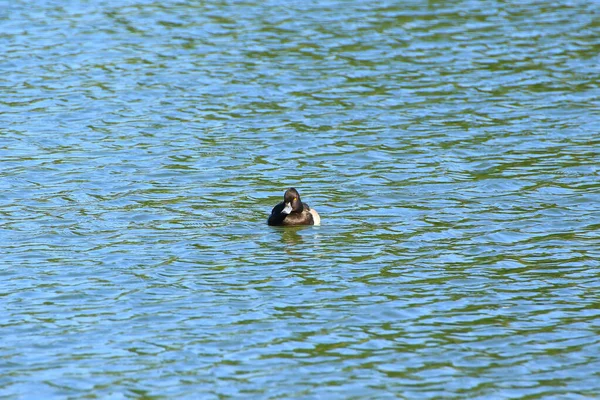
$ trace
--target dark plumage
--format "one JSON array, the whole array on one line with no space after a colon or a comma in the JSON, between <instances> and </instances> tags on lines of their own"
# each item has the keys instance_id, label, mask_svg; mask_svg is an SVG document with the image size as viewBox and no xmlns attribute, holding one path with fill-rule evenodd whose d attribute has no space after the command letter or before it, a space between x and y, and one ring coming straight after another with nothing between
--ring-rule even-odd
<instances>
[{"instance_id":1,"label":"dark plumage","mask_svg":"<svg viewBox=\"0 0 600 400\"><path fill-rule=\"evenodd\" d=\"M268 225L277 226L306 225L320 225L320 217L316 210L310 208L307 204L302 202L298 191L294 188L289 188L284 195L284 201L278 204L274 207L268 220Z\"/></svg>"}]
</instances>

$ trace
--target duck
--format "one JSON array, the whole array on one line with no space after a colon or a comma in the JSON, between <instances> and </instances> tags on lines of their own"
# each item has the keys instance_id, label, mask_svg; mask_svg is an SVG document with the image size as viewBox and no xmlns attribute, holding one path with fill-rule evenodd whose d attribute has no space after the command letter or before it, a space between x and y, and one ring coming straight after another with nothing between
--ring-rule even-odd
<instances>
[{"instance_id":1,"label":"duck","mask_svg":"<svg viewBox=\"0 0 600 400\"><path fill-rule=\"evenodd\" d=\"M315 225L320 225L321 220L319 215L316 210L310 208L308 204L302 202L299 193L295 188L292 187L287 189L284 195L284 200L273 208L271 214L268 219L268 225L273 226Z\"/></svg>"}]
</instances>

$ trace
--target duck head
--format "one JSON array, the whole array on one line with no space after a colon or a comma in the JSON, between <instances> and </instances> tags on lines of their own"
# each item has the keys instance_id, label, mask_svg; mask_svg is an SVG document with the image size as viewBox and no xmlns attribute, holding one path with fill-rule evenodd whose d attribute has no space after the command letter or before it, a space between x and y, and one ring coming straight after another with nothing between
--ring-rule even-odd
<instances>
[{"instance_id":1,"label":"duck head","mask_svg":"<svg viewBox=\"0 0 600 400\"><path fill-rule=\"evenodd\" d=\"M284 203L285 207L282 211L283 214L289 214L293 212L303 212L303 205L301 201L300 196L298 192L295 188L290 188L285 192L284 197Z\"/></svg>"}]
</instances>

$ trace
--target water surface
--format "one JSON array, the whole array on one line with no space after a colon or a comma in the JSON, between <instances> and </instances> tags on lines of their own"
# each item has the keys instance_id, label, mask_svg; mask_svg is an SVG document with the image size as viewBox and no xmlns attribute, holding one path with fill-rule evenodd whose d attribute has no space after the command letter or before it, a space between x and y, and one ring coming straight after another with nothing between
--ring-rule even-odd
<instances>
[{"instance_id":1,"label":"water surface","mask_svg":"<svg viewBox=\"0 0 600 400\"><path fill-rule=\"evenodd\" d=\"M599 182L600 32L597 2L405 1L264 1L159 2L134 0L123 2L10 2L0 13L0 337L0 397L7 398L529 398L592 398L600 394L600 186ZM304 200L321 213L323 226L285 229L265 226L268 214L290 185L299 189Z\"/></svg>"}]
</instances>

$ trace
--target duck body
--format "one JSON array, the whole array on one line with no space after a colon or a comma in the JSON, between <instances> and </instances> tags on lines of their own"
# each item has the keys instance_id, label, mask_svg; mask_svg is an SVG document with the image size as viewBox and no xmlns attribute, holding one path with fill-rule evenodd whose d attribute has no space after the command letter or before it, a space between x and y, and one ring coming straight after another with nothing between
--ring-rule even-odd
<instances>
[{"instance_id":1,"label":"duck body","mask_svg":"<svg viewBox=\"0 0 600 400\"><path fill-rule=\"evenodd\" d=\"M275 226L286 226L309 225L320 225L320 217L316 210L310 208L308 204L302 202L298 191L294 188L289 188L284 195L284 201L276 205L272 210L271 214L268 219L268 225Z\"/></svg>"}]
</instances>

